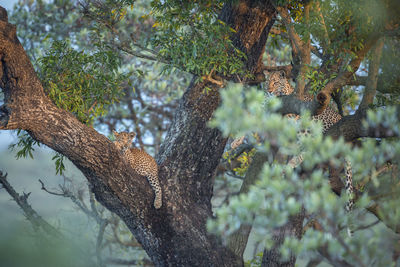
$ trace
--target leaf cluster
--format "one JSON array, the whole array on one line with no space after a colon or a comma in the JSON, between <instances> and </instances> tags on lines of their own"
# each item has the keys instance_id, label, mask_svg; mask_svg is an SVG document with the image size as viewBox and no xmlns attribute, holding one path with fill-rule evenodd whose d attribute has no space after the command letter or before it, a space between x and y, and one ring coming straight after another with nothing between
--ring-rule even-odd
<instances>
[{"instance_id":1,"label":"leaf cluster","mask_svg":"<svg viewBox=\"0 0 400 267\"><path fill-rule=\"evenodd\" d=\"M23 157L24 158L28 157L28 156L33 159L33 153L31 153L35 150L34 147L35 145L40 146L40 143L36 141L31 137L24 131L20 130L17 131L18 142L9 146L9 149L13 150L17 148L17 147L21 148L16 154L16 158L18 159Z\"/></svg>"},{"instance_id":2,"label":"leaf cluster","mask_svg":"<svg viewBox=\"0 0 400 267\"><path fill-rule=\"evenodd\" d=\"M88 124L92 123L94 118L104 115L107 111L107 106L118 100L121 95L122 82L126 78L117 72L120 63L119 58L110 50L99 49L91 54L75 50L66 42L55 41L50 49L44 56L39 59L40 71L40 76L46 92L56 105L75 114L80 121Z\"/></svg>"},{"instance_id":3,"label":"leaf cluster","mask_svg":"<svg viewBox=\"0 0 400 267\"><path fill-rule=\"evenodd\" d=\"M201 76L211 74L215 71L226 76L239 73L243 73L243 63L244 53L234 47L230 38L236 31L217 18L217 14L222 7L222 1L211 1L207 0L199 1L172 1L152 1L152 14L156 21L153 26L154 32L154 36L151 41L151 44L158 49L160 57L171 63L165 67L176 67L184 70L190 73Z\"/></svg>"},{"instance_id":4,"label":"leaf cluster","mask_svg":"<svg viewBox=\"0 0 400 267\"><path fill-rule=\"evenodd\" d=\"M397 179L393 180L391 172L378 174L378 170L389 160L395 165L400 164L400 143L393 140L382 140L378 146L376 140L362 140L360 147L353 148L341 139L334 141L330 138L323 137L321 125L314 122L304 113L298 122L287 120L274 113L278 99L272 97L260 111L264 101L258 98L259 93L254 89L241 93L239 86L231 86L222 92L222 105L217 111L211 124L220 128L225 134L234 133L251 135L254 130L267 137L262 144L257 146L257 150L267 153L269 158L258 178L258 182L246 193L231 197L227 205L216 211L217 219L208 222L209 229L227 238L243 225L252 225L257 241L263 242L267 249L274 245L274 229L285 225L292 215L296 215L303 209L313 220L317 220L321 226L321 230L307 229L301 240L287 236L281 248L282 256L287 258L290 254L316 256L315 251L326 248L331 257L343 259L358 266L372 262L384 267L392 264L390 256L392 249L376 249L380 247L388 247L387 241L393 243L395 239L381 238L383 236L394 236L387 233L385 227L375 227L368 231L357 231L353 238L349 238L345 228L350 225L356 229L371 223L371 217L367 216L365 209L377 204L381 206L379 212L387 225L397 225L400 220L400 210L398 205L400 188ZM343 164L344 156L352 163L353 185L357 188L362 184L368 184L361 193L352 212L348 213L344 208L349 196L343 193L339 198L330 188L328 170L322 167L325 163L338 168ZM369 111L366 125L374 126L383 125L399 133L395 108L388 107L384 110ZM291 168L286 162L281 160L282 156L297 156L301 152L303 159L302 168ZM309 132L299 138L297 132ZM374 250L369 249L373 243ZM238 119L232 120L232 116ZM380 199L380 195L386 196Z\"/></svg>"}]
</instances>

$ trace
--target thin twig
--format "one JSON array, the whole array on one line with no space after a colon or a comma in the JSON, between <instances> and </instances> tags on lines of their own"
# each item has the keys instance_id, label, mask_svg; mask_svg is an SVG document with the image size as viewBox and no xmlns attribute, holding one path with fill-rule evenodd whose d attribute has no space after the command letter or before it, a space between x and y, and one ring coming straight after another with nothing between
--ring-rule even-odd
<instances>
[{"instance_id":1,"label":"thin twig","mask_svg":"<svg viewBox=\"0 0 400 267\"><path fill-rule=\"evenodd\" d=\"M41 183L41 189L50 194L58 196L61 196L65 197L65 193L64 192L60 193L55 192L53 191L49 191L45 186L42 180L40 179L37 180Z\"/></svg>"},{"instance_id":2,"label":"thin twig","mask_svg":"<svg viewBox=\"0 0 400 267\"><path fill-rule=\"evenodd\" d=\"M76 196L72 194L72 192L68 190L65 186L60 186L62 193L58 193L53 191L48 190L44 185L44 183L39 179L40 184L41 182L42 188L40 188L50 194L64 197L66 198L70 198L72 202L76 205L88 216L93 218L100 224L102 219L98 215L95 211L90 211L84 203L84 202L79 200Z\"/></svg>"},{"instance_id":3,"label":"thin twig","mask_svg":"<svg viewBox=\"0 0 400 267\"><path fill-rule=\"evenodd\" d=\"M362 261L360 257L355 253L351 249L346 243L340 235L339 231L335 229L337 229L335 222L328 218L326 218L333 231L332 235L342 246L354 259L357 262L358 266L365 267L365 265Z\"/></svg>"},{"instance_id":4,"label":"thin twig","mask_svg":"<svg viewBox=\"0 0 400 267\"><path fill-rule=\"evenodd\" d=\"M380 175L385 172L389 171L392 167L392 165L390 164L386 164L380 168L379 169L375 171L374 176L376 177ZM364 187L371 181L373 176L371 175L370 175L364 179L358 185L359 188L363 188Z\"/></svg>"},{"instance_id":5,"label":"thin twig","mask_svg":"<svg viewBox=\"0 0 400 267\"><path fill-rule=\"evenodd\" d=\"M367 229L372 227L376 225L382 221L379 220L377 220L372 223L365 225L360 226L353 230L353 232L354 232Z\"/></svg>"},{"instance_id":6,"label":"thin twig","mask_svg":"<svg viewBox=\"0 0 400 267\"><path fill-rule=\"evenodd\" d=\"M319 1L316 1L315 4L315 10L318 14L318 16L320 20L320 27L321 25L324 31L324 37L325 39L322 43L326 52L326 45L329 46L330 44L330 40L326 25L325 21L320 5Z\"/></svg>"}]
</instances>

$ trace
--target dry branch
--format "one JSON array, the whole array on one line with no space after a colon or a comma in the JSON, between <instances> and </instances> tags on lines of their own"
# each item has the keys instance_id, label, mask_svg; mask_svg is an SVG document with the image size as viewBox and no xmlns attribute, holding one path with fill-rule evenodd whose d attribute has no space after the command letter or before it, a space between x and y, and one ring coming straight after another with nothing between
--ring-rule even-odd
<instances>
[{"instance_id":1,"label":"dry branch","mask_svg":"<svg viewBox=\"0 0 400 267\"><path fill-rule=\"evenodd\" d=\"M4 188L22 210L25 216L32 225L33 225L34 229L42 229L45 233L50 235L56 238L63 238L63 235L56 229L41 217L31 206L28 202L28 198L31 193L23 193L23 195L19 195L7 180L7 174L3 174L0 170L0 184L2 184Z\"/></svg>"}]
</instances>

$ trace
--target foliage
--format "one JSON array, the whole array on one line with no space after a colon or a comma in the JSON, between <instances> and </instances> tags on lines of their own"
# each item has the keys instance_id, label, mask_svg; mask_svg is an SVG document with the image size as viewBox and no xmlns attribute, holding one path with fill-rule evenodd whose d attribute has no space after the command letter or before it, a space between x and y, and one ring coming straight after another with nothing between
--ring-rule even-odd
<instances>
[{"instance_id":1,"label":"foliage","mask_svg":"<svg viewBox=\"0 0 400 267\"><path fill-rule=\"evenodd\" d=\"M33 153L35 150L34 146L36 146L40 147L40 143L33 139L28 133L24 131L18 130L17 133L18 142L10 145L9 144L9 149L12 150L19 149L16 154L15 156L17 159L22 158L27 158L28 156L32 159L34 158ZM65 157L61 154L60 153L56 153L56 155L51 159L55 161L56 173L62 175L65 170L65 166L64 161Z\"/></svg>"},{"instance_id":2,"label":"foliage","mask_svg":"<svg viewBox=\"0 0 400 267\"><path fill-rule=\"evenodd\" d=\"M393 38L385 38L385 45L382 54L382 62L381 73L378 82L378 87L376 106L382 106L390 104L395 105L400 105L400 67L398 63L400 60L400 40Z\"/></svg>"},{"instance_id":3,"label":"foliage","mask_svg":"<svg viewBox=\"0 0 400 267\"><path fill-rule=\"evenodd\" d=\"M18 147L22 148L16 154L16 158L18 159L22 157L26 158L27 157L33 158L33 154L32 153L34 150L34 146L36 145L40 146L40 143L39 143L33 139L24 131L18 130L17 133L18 138L18 142L15 144L10 144L9 149L13 150L17 147Z\"/></svg>"},{"instance_id":4,"label":"foliage","mask_svg":"<svg viewBox=\"0 0 400 267\"><path fill-rule=\"evenodd\" d=\"M309 25L310 31L315 39L311 40L317 44L328 44L326 38L329 37L330 41L329 53L335 53L335 51L342 51L343 47L350 48L347 52L356 51L361 47L363 42L368 35L378 30L382 29L385 13L385 7L378 1L374 0L362 1L363 2L354 1L350 3L343 0L338 0L334 1L318 1L325 22L321 24L321 17L314 5L311 11ZM307 25L298 23L296 30L300 33L305 32Z\"/></svg>"},{"instance_id":5,"label":"foliage","mask_svg":"<svg viewBox=\"0 0 400 267\"><path fill-rule=\"evenodd\" d=\"M262 93L253 89L245 93L244 98L233 97L241 94L239 86L231 86L222 92L223 104L217 111L211 124L218 127L226 134L231 132L250 135L254 129L268 137L257 145L257 150L269 153L271 158L265 165L256 185L252 186L248 193L232 197L227 205L216 211L217 219L209 222L209 229L228 237L242 224L252 225L257 237L269 248L273 243L272 239L273 229L284 225L290 216L298 213L304 208L307 214L322 226L322 230L308 229L301 240L287 236L281 250L283 256L287 257L291 253L314 256L317 250L327 247L330 254L336 257L343 258L357 265L373 262L380 266L387 266L391 264L390 252L386 248L394 245L393 241L381 238L381 236L391 236L383 226L372 228L373 233L366 230L356 232L353 238L349 238L346 231L346 225L351 225L356 229L369 223L372 218L365 216L364 209L383 202L381 214L391 214L385 223L393 225L400 220L399 195L399 187L394 185L397 181L392 179L390 172L379 175L377 170L389 162L396 165L400 162L400 143L384 139L378 146L374 140L365 140L359 148L352 148L341 139L334 142L331 138L323 138L321 126L309 120L304 113L298 123L281 119L280 115L273 113L277 106L277 98L267 99L266 110L262 110ZM338 198L332 191L328 181L328 172L315 167L328 162L337 167L342 164L344 155L353 163L354 185L367 184L357 202L356 209L349 214L344 207L349 197L345 194ZM400 133L394 108L388 108L384 111L368 112L368 122L371 126L382 123L397 133ZM293 169L280 160L278 156L272 157L271 147L279 148L277 153L288 156L298 155L302 150L304 160L302 167L308 174L304 177L298 168ZM301 148L299 147L295 133L307 129L310 134L301 137ZM247 120L234 120L228 119L233 115ZM380 199L376 192L385 195L385 199Z\"/></svg>"},{"instance_id":6,"label":"foliage","mask_svg":"<svg viewBox=\"0 0 400 267\"><path fill-rule=\"evenodd\" d=\"M46 1L39 1L21 0L16 2L13 11L9 14L10 22L18 26L17 35L35 67L37 58L44 55L44 52L49 49L53 40L62 40L75 38L79 39L84 43L87 38L85 33L85 29L79 29L82 22L79 18L78 9L76 2L68 0Z\"/></svg>"},{"instance_id":7,"label":"foliage","mask_svg":"<svg viewBox=\"0 0 400 267\"><path fill-rule=\"evenodd\" d=\"M262 252L260 253L259 253L252 259L246 262L245 263L245 267L252 267L261 266L263 254Z\"/></svg>"},{"instance_id":8,"label":"foliage","mask_svg":"<svg viewBox=\"0 0 400 267\"><path fill-rule=\"evenodd\" d=\"M92 54L88 54L83 51L77 51L70 47L67 42L61 42L55 41L46 55L39 59L40 75L45 91L57 106L75 114L80 121L88 124L92 123L93 119L106 113L106 106L111 104L118 99L121 94L122 83L126 78L126 76L118 74L118 68L120 64L119 58L110 50L105 50L101 48Z\"/></svg>"},{"instance_id":9,"label":"foliage","mask_svg":"<svg viewBox=\"0 0 400 267\"><path fill-rule=\"evenodd\" d=\"M248 152L245 151L238 156L230 151L226 151L223 155L223 159L227 161L231 165L232 161L237 160L240 164L239 166L233 169L233 172L240 176L244 176L247 171L247 170L251 163L253 157L256 151L255 149L252 149Z\"/></svg>"},{"instance_id":10,"label":"foliage","mask_svg":"<svg viewBox=\"0 0 400 267\"><path fill-rule=\"evenodd\" d=\"M56 174L58 174L62 175L65 170L64 159L64 155L60 154L61 153L56 153L56 155L51 159L55 161L56 169Z\"/></svg>"},{"instance_id":11,"label":"foliage","mask_svg":"<svg viewBox=\"0 0 400 267\"><path fill-rule=\"evenodd\" d=\"M158 49L160 57L167 60L170 63L165 67L176 67L198 76L210 75L215 71L225 76L239 73L243 73L243 60L245 54L233 46L230 36L236 31L218 19L218 13L222 7L223 1L189 1L185 2L179 1L152 1L153 14L156 21L153 25L154 31L154 36L151 41L152 45Z\"/></svg>"},{"instance_id":12,"label":"foliage","mask_svg":"<svg viewBox=\"0 0 400 267\"><path fill-rule=\"evenodd\" d=\"M176 72L167 77L160 75L162 67L159 63L117 54L113 34L117 32L121 33L121 40L130 34L135 37L135 41L144 45L152 28L152 17L145 19L141 18L149 7L148 1L135 1L133 9L129 0L123 8L120 2L108 1L108 5L103 5L101 1L86 1L81 3L88 6L88 14L83 14L82 6L76 1L39 1L19 0L10 16L10 21L17 24L19 37L37 71L49 85L46 89L60 107L73 111L82 120L104 130L104 120L110 121L108 131L115 129L132 130L133 121L149 139L157 140L161 136L160 129L164 129L171 117L170 113L175 101L182 95L183 88L188 84L191 77L181 72ZM114 20L110 30L110 21L104 22L102 14L119 14L125 12L123 17ZM140 121L133 120L131 104ZM148 107L155 104L159 106L156 112ZM47 67L50 72L44 74L42 67ZM56 164L56 173L60 172L57 166L63 166ZM119 101L112 104L112 98ZM83 79L90 75L92 79ZM98 97L98 101L90 96ZM131 23L140 20L140 23ZM122 76L120 72L127 73ZM60 61L63 65L59 66Z\"/></svg>"}]
</instances>

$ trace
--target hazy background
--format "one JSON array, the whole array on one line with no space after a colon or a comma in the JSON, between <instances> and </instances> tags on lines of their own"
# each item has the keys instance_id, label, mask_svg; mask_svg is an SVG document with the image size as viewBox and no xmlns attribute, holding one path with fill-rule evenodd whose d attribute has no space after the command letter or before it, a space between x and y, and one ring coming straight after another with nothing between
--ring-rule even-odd
<instances>
[{"instance_id":1,"label":"hazy background","mask_svg":"<svg viewBox=\"0 0 400 267\"><path fill-rule=\"evenodd\" d=\"M34 158L15 159L16 151L9 150L8 146L16 141L16 132L0 130L0 170L6 174L9 182L19 194L26 193L31 193L28 199L29 203L36 212L55 227L60 230L72 240L79 243L82 247L95 245L96 228L94 223L75 207L71 200L63 197L51 195L42 190L38 179L42 180L48 189L58 190L58 185L63 183L63 177L56 175L54 162L50 159L55 155L51 150L43 146L36 148L33 154ZM38 248L37 239L32 237L34 232L30 223L24 216L22 211L5 190L0 185L0 254L1 266L22 266L28 262L30 266L44 266L50 266L50 262L44 263L42 252L58 257L57 263L63 256L58 255L61 250L65 254L65 246L57 246L61 249L47 247L39 252L32 248ZM86 183L82 175L71 163L67 162L65 175L75 180L77 185L86 188ZM0 5L10 12L16 0L0 0ZM35 261L34 257L41 257L41 260ZM74 263L66 262L67 266Z\"/></svg>"},{"instance_id":2,"label":"hazy background","mask_svg":"<svg viewBox=\"0 0 400 267\"><path fill-rule=\"evenodd\" d=\"M42 185L37 181L40 179L50 188L56 188L63 180L61 176L56 176L54 163L50 160L53 155L51 150L42 146L34 151L34 159L29 158L16 160L15 156L16 152L8 149L8 146L16 141L16 133L13 131L2 131L0 133L0 170L4 173L8 173L8 179L10 183L20 195L23 192L27 193L32 192L28 200L34 209L46 218L58 223L62 227L63 222L57 219L61 218L64 220L76 222L79 216L72 204L70 200L55 196L50 195L40 189ZM0 225L13 225L16 221L20 222L24 218L22 212L4 189L0 189L0 211L1 215L0 220ZM71 177L84 182L82 175L79 172L72 164L68 164L66 174ZM16 0L0 0L0 5L6 8L9 13ZM54 205L47 205L51 203Z\"/></svg>"}]
</instances>

